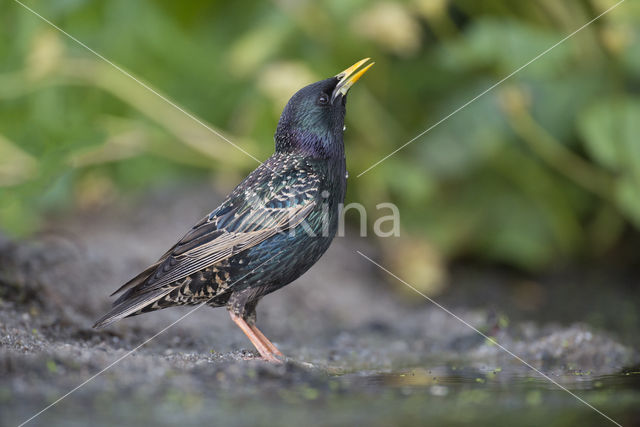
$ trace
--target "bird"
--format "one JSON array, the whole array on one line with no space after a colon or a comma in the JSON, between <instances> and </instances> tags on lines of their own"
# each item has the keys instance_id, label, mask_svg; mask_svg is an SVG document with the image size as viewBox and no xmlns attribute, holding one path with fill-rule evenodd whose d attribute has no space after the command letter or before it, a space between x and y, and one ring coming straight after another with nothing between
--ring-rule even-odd
<instances>
[{"instance_id":1,"label":"bird","mask_svg":"<svg viewBox=\"0 0 640 427\"><path fill-rule=\"evenodd\" d=\"M349 90L374 63L366 57L334 76L308 85L296 92L286 104L276 127L274 153L245 178L224 200L219 206L199 221L173 246L154 263L116 290L111 296L119 294L110 311L95 323L94 328L103 328L121 319L173 306L205 304L214 307L226 307L232 320L244 332L264 361L281 364L286 358L278 349L256 326L256 307L261 298L294 281L313 266L327 250L337 231L340 207L344 201L348 179L343 138L347 95Z\"/></svg>"}]
</instances>

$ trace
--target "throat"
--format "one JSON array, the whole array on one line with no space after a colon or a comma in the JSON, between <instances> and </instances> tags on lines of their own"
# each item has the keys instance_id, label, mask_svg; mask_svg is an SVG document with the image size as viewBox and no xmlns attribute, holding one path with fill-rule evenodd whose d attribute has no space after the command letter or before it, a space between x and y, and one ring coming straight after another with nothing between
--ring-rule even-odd
<instances>
[{"instance_id":1,"label":"throat","mask_svg":"<svg viewBox=\"0 0 640 427\"><path fill-rule=\"evenodd\" d=\"M344 161L344 147L342 135L336 136L328 134L319 134L308 131L287 131L289 132L277 133L275 137L276 152L296 154L309 158L324 159L335 161Z\"/></svg>"}]
</instances>

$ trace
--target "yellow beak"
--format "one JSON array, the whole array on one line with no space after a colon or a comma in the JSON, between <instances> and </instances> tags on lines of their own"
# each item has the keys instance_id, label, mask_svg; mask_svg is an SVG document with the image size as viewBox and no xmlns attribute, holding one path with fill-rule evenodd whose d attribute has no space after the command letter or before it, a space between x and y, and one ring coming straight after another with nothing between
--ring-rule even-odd
<instances>
[{"instance_id":1,"label":"yellow beak","mask_svg":"<svg viewBox=\"0 0 640 427\"><path fill-rule=\"evenodd\" d=\"M333 102L338 95L345 96L349 90L371 66L373 66L376 62L372 62L358 71L357 70L364 64L371 59L369 57L361 60L335 76L339 81L339 82L333 92L331 102Z\"/></svg>"}]
</instances>

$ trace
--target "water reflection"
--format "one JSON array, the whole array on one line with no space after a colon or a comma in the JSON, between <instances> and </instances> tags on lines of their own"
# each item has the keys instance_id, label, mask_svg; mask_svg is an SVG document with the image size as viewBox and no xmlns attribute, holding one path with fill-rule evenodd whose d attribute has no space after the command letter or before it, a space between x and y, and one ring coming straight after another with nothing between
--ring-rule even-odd
<instances>
[{"instance_id":1,"label":"water reflection","mask_svg":"<svg viewBox=\"0 0 640 427\"><path fill-rule=\"evenodd\" d=\"M523 391L534 389L549 390L558 390L557 386L523 367L482 367L447 365L440 365L428 368L419 367L393 372L346 375L341 378L355 388L359 385L365 388L400 388L427 389L431 394L444 396L455 390L473 388L493 390L500 390ZM572 370L561 372L551 372L545 373L565 387L571 390L640 390L640 367L623 370L618 374L604 375L593 375L589 372L582 372L578 370Z\"/></svg>"}]
</instances>

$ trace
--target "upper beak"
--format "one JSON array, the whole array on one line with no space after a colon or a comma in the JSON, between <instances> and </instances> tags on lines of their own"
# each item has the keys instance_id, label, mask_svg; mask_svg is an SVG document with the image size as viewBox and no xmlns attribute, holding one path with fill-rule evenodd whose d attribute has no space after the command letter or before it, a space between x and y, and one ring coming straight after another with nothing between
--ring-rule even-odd
<instances>
[{"instance_id":1,"label":"upper beak","mask_svg":"<svg viewBox=\"0 0 640 427\"><path fill-rule=\"evenodd\" d=\"M357 70L364 64L371 59L370 58L366 58L359 61L350 67L335 76L339 81L332 94L331 100L332 104L338 95L345 96L351 87L375 62L372 62L358 71Z\"/></svg>"}]
</instances>

